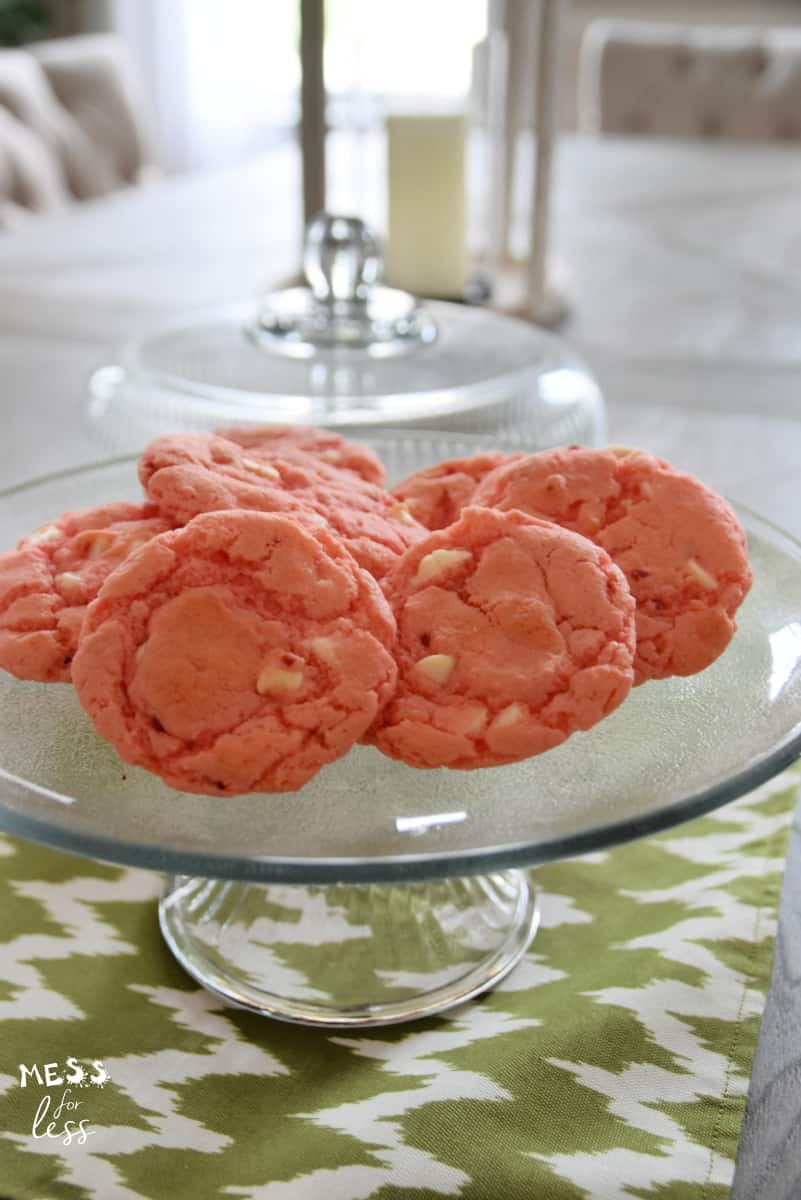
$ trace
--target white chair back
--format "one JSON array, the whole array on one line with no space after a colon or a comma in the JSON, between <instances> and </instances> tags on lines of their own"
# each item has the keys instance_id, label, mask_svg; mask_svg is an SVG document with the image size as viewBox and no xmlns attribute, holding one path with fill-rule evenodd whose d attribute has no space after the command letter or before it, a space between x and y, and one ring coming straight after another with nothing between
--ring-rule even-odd
<instances>
[{"instance_id":1,"label":"white chair back","mask_svg":"<svg viewBox=\"0 0 801 1200\"><path fill-rule=\"evenodd\" d=\"M582 45L579 86L580 127L585 132L692 138L714 138L758 141L801 139L801 28L692 27L641 21L595 21L587 28Z\"/></svg>"}]
</instances>

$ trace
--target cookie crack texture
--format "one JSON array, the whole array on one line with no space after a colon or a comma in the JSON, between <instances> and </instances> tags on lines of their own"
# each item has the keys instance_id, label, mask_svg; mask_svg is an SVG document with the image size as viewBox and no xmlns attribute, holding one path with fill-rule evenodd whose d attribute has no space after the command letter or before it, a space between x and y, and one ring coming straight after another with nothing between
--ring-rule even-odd
<instances>
[{"instance_id":1,"label":"cookie crack texture","mask_svg":"<svg viewBox=\"0 0 801 1200\"><path fill-rule=\"evenodd\" d=\"M227 511L198 516L183 529L155 538L130 565L119 568L91 607L72 673L78 693L101 733L113 742L123 758L154 770L179 789L225 795L254 790L294 790L326 763L344 754L376 717L393 690L397 671L390 651L395 635L395 621L379 587L332 535L277 514Z\"/></svg>"},{"instance_id":2,"label":"cookie crack texture","mask_svg":"<svg viewBox=\"0 0 801 1200\"><path fill-rule=\"evenodd\" d=\"M605 549L625 574L638 607L635 683L676 674L693 674L707 667L722 653L737 628L733 616L752 583L744 534L728 503L696 479L674 469L661 460L640 451L591 450L575 447L542 452L493 471L475 493L475 502L503 510L514 508L555 521L584 535Z\"/></svg>"},{"instance_id":3,"label":"cookie crack texture","mask_svg":"<svg viewBox=\"0 0 801 1200\"><path fill-rule=\"evenodd\" d=\"M577 535L514 510L499 512L482 507L465 509L457 523L433 534L407 552L383 583L398 621L399 687L369 737L381 750L414 766L446 766L465 769L514 761L553 747L576 730L588 727L622 701L632 684L634 604L624 579L604 551ZM597 643L580 645L574 637L578 625L595 635Z\"/></svg>"},{"instance_id":4,"label":"cookie crack texture","mask_svg":"<svg viewBox=\"0 0 801 1200\"><path fill-rule=\"evenodd\" d=\"M396 498L357 475L329 465L296 447L277 446L274 453L243 447L213 435L196 434L158 439L147 448L140 463L140 478L148 494L173 521L184 522L204 512L246 509L254 511L280 511L324 522L340 537L359 563L378 578L425 531L413 521L395 521Z\"/></svg>"},{"instance_id":5,"label":"cookie crack texture","mask_svg":"<svg viewBox=\"0 0 801 1200\"><path fill-rule=\"evenodd\" d=\"M71 661L77 645L84 610L114 567L142 541L169 526L155 515L154 506L120 503L64 514L20 541L17 550L0 556L0 664L17 677L47 682L69 682Z\"/></svg>"}]
</instances>

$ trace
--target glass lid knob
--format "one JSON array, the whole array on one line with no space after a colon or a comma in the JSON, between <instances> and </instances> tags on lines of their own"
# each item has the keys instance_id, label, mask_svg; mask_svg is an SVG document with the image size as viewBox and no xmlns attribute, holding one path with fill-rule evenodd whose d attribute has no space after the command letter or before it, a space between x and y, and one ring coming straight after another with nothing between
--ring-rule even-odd
<instances>
[{"instance_id":1,"label":"glass lid knob","mask_svg":"<svg viewBox=\"0 0 801 1200\"><path fill-rule=\"evenodd\" d=\"M272 352L298 357L311 357L332 350L354 350L379 358L422 348L436 340L438 328L429 310L414 295L379 284L384 265L377 237L362 219L320 212L311 220L306 231L303 265L308 286L290 288L265 295L256 319L246 324L244 333L260 346Z\"/></svg>"},{"instance_id":2,"label":"glass lid knob","mask_svg":"<svg viewBox=\"0 0 801 1200\"><path fill-rule=\"evenodd\" d=\"M314 297L320 303L366 304L371 289L377 282L381 274L382 262L377 240L365 222L355 217L333 216L323 212L314 217L307 228L303 260L304 274Z\"/></svg>"}]
</instances>

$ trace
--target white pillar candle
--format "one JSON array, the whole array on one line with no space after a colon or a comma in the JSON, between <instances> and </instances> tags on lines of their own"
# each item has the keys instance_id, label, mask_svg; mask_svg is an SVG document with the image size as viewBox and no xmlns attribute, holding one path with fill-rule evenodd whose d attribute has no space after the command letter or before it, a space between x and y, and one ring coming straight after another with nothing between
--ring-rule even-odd
<instances>
[{"instance_id":1,"label":"white pillar candle","mask_svg":"<svg viewBox=\"0 0 801 1200\"><path fill-rule=\"evenodd\" d=\"M464 291L466 272L465 115L398 115L387 117L388 173L388 230L385 257L385 273L388 284L419 295L449 298L461 297Z\"/></svg>"}]
</instances>

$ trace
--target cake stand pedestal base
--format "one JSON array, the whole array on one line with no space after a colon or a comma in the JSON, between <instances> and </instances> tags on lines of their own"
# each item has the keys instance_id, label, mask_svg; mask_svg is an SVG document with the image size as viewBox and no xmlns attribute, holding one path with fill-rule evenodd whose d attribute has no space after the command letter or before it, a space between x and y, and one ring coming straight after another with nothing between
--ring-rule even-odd
<instances>
[{"instance_id":1,"label":"cake stand pedestal base","mask_svg":"<svg viewBox=\"0 0 801 1200\"><path fill-rule=\"evenodd\" d=\"M237 882L188 876L170 877L159 910L162 933L175 958L200 984L237 1006L289 1022L335 1028L380 1026L426 1017L464 1002L497 984L521 958L535 933L539 918L535 896L525 871L511 870L488 875L417 883L308 886Z\"/></svg>"}]
</instances>

